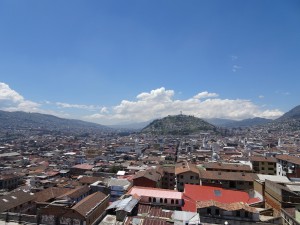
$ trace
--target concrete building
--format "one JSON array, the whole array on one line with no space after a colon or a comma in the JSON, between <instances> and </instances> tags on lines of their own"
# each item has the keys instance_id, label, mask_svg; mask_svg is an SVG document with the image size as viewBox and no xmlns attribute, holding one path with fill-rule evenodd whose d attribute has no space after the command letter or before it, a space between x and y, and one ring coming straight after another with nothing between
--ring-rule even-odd
<instances>
[{"instance_id":1,"label":"concrete building","mask_svg":"<svg viewBox=\"0 0 300 225\"><path fill-rule=\"evenodd\" d=\"M183 162L181 163L176 165L175 170L176 180L177 178L176 186L178 191L184 191L184 185L187 184L192 184L199 185L200 183L199 174L199 170L196 165L187 162Z\"/></svg>"},{"instance_id":2,"label":"concrete building","mask_svg":"<svg viewBox=\"0 0 300 225\"><path fill-rule=\"evenodd\" d=\"M164 207L171 208L175 208L173 209L180 208L183 204L183 198L182 193L174 190L161 189L157 188L137 187L133 186L128 192L127 195L138 196L141 198L139 203L145 203L155 205L163 205Z\"/></svg>"},{"instance_id":3,"label":"concrete building","mask_svg":"<svg viewBox=\"0 0 300 225\"><path fill-rule=\"evenodd\" d=\"M250 159L252 166L254 172L260 174L272 175L276 175L276 158L272 157L256 156L252 156Z\"/></svg>"}]
</instances>

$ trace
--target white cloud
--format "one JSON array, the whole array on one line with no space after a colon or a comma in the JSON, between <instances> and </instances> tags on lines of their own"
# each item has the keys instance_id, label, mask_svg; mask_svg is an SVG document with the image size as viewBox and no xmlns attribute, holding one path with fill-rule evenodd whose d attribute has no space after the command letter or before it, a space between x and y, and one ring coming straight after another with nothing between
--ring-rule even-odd
<instances>
[{"instance_id":1,"label":"white cloud","mask_svg":"<svg viewBox=\"0 0 300 225\"><path fill-rule=\"evenodd\" d=\"M259 95L258 98L263 99L264 97L264 95Z\"/></svg>"},{"instance_id":2,"label":"white cloud","mask_svg":"<svg viewBox=\"0 0 300 225\"><path fill-rule=\"evenodd\" d=\"M232 61L234 61L238 59L238 56L234 55L231 56Z\"/></svg>"},{"instance_id":3,"label":"white cloud","mask_svg":"<svg viewBox=\"0 0 300 225\"><path fill-rule=\"evenodd\" d=\"M77 104L73 104L58 102L54 103L61 108L73 108L77 109L92 110L90 111L96 110L101 108L101 107L93 105L89 105Z\"/></svg>"},{"instance_id":4,"label":"white cloud","mask_svg":"<svg viewBox=\"0 0 300 225\"><path fill-rule=\"evenodd\" d=\"M237 70L242 69L242 67L238 65L233 65L232 70L233 72L237 72Z\"/></svg>"},{"instance_id":5,"label":"white cloud","mask_svg":"<svg viewBox=\"0 0 300 225\"><path fill-rule=\"evenodd\" d=\"M276 118L283 114L280 110L274 109L266 109L262 106L259 106L248 100L240 99L223 99L219 97L217 93L212 93L205 91L199 93L189 98L182 100L175 99L175 90L167 90L163 87L148 92L144 92L137 95L135 100L131 101L127 100L123 100L117 105L109 108L92 105L72 104L59 102L53 103L49 101L45 101L40 104L27 100L21 95L6 84L0 82L0 110L15 111L38 112L50 114L63 117L83 119L104 124L116 124L126 122L141 122L170 115L175 115L181 112L188 115L193 115L202 118L217 118L240 119L255 117ZM99 112L82 117L78 115L83 115L96 109ZM69 109L68 114L60 109ZM82 110L75 114L74 109Z\"/></svg>"},{"instance_id":6,"label":"white cloud","mask_svg":"<svg viewBox=\"0 0 300 225\"><path fill-rule=\"evenodd\" d=\"M216 93L210 93L206 91L202 92L201 92L194 96L194 98L198 99L207 98L212 98L220 96Z\"/></svg>"},{"instance_id":7,"label":"white cloud","mask_svg":"<svg viewBox=\"0 0 300 225\"><path fill-rule=\"evenodd\" d=\"M101 113L109 113L109 111L107 107L102 107L100 110Z\"/></svg>"},{"instance_id":8,"label":"white cloud","mask_svg":"<svg viewBox=\"0 0 300 225\"><path fill-rule=\"evenodd\" d=\"M38 111L40 104L33 102L34 101L25 100L23 96L22 96L17 92L10 88L7 84L0 82L0 109L8 111L19 111L34 112Z\"/></svg>"},{"instance_id":9,"label":"white cloud","mask_svg":"<svg viewBox=\"0 0 300 225\"><path fill-rule=\"evenodd\" d=\"M282 115L284 113L276 109L272 110L270 109L266 110L250 101L242 99L227 99L215 98L219 96L215 93L201 92L194 96L185 100L181 100L173 99L175 92L172 90L167 90L162 87L148 92L144 92L138 95L137 96L135 101L122 100L119 105L114 106L109 111L106 107L104 111L84 117L88 120L105 124L115 124L125 122L138 122L147 121L156 118L160 118L169 115L174 115L179 114L181 110L184 114L196 116L202 118L217 118L240 119L255 117L276 118ZM204 97L206 99L201 101Z\"/></svg>"}]
</instances>

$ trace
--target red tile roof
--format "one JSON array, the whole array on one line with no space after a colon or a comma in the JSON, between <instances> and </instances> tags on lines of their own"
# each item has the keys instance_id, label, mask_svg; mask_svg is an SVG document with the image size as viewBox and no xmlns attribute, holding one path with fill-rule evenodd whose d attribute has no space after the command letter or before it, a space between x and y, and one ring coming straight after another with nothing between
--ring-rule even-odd
<instances>
[{"instance_id":1,"label":"red tile roof","mask_svg":"<svg viewBox=\"0 0 300 225\"><path fill-rule=\"evenodd\" d=\"M207 169L224 170L241 171L252 171L251 167L248 165L233 163L225 163L212 162L208 162L203 164L203 166Z\"/></svg>"},{"instance_id":2,"label":"red tile roof","mask_svg":"<svg viewBox=\"0 0 300 225\"><path fill-rule=\"evenodd\" d=\"M193 172L198 174L199 172L199 171L198 167L194 164L188 163L189 162L184 162L180 164L177 164L175 168L175 173L176 175L179 174L187 172Z\"/></svg>"},{"instance_id":3,"label":"red tile roof","mask_svg":"<svg viewBox=\"0 0 300 225\"><path fill-rule=\"evenodd\" d=\"M221 171L223 172L215 171L209 171L201 170L199 174L200 179L216 180L239 181L245 181L252 182L257 179L258 179L257 175L253 173L234 172L229 172Z\"/></svg>"},{"instance_id":4,"label":"red tile roof","mask_svg":"<svg viewBox=\"0 0 300 225\"><path fill-rule=\"evenodd\" d=\"M95 166L88 164L78 164L72 167L73 168L86 170L90 170Z\"/></svg>"},{"instance_id":5,"label":"red tile roof","mask_svg":"<svg viewBox=\"0 0 300 225\"><path fill-rule=\"evenodd\" d=\"M250 161L255 162L269 162L276 163L276 158L272 157L256 156L252 156L251 158L250 156Z\"/></svg>"},{"instance_id":6,"label":"red tile roof","mask_svg":"<svg viewBox=\"0 0 300 225\"><path fill-rule=\"evenodd\" d=\"M222 203L212 200L208 201L202 201L198 202L197 201L196 208L205 208L213 206L220 208L227 211L234 211L242 209L249 212L255 213L259 212L253 207L251 207L247 204L242 202L228 203Z\"/></svg>"},{"instance_id":7,"label":"red tile roof","mask_svg":"<svg viewBox=\"0 0 300 225\"><path fill-rule=\"evenodd\" d=\"M276 158L280 160L286 161L297 165L300 165L300 157L293 156L287 155L276 155Z\"/></svg>"},{"instance_id":8,"label":"red tile roof","mask_svg":"<svg viewBox=\"0 0 300 225\"><path fill-rule=\"evenodd\" d=\"M74 206L71 208L76 211L80 214L85 217L94 210L95 210L97 206L101 204L103 200L108 196L101 192L96 192L88 196L79 202Z\"/></svg>"}]
</instances>

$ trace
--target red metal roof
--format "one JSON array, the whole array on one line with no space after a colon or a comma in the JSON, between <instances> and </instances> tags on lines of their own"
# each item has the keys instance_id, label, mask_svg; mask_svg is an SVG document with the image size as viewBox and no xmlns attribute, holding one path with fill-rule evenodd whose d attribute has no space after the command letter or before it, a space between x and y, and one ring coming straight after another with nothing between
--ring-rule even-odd
<instances>
[{"instance_id":1,"label":"red metal roof","mask_svg":"<svg viewBox=\"0 0 300 225\"><path fill-rule=\"evenodd\" d=\"M258 198L251 198L247 192L232 190L224 189L219 187L194 185L186 184L183 196L185 204L182 208L182 210L195 212L196 210L196 202L199 201L207 201L211 200L222 203L230 203L241 202L249 204L262 201Z\"/></svg>"}]
</instances>

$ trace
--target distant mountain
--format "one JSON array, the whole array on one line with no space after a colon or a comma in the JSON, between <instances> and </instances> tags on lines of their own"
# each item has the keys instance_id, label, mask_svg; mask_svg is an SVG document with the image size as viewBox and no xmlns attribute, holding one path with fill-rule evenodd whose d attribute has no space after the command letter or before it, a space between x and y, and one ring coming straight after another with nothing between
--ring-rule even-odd
<instances>
[{"instance_id":1,"label":"distant mountain","mask_svg":"<svg viewBox=\"0 0 300 225\"><path fill-rule=\"evenodd\" d=\"M209 119L204 118L203 120L207 121L207 122L216 126L226 127L226 125L231 123L238 122L235 120L228 119L214 118L207 118Z\"/></svg>"},{"instance_id":2,"label":"distant mountain","mask_svg":"<svg viewBox=\"0 0 300 225\"><path fill-rule=\"evenodd\" d=\"M162 134L185 135L200 132L210 131L214 131L217 130L215 126L199 118L193 116L181 115L176 115L174 116L168 116L161 119L157 119L152 122L147 126L143 128L141 132L145 133L149 132L155 134Z\"/></svg>"},{"instance_id":3,"label":"distant mountain","mask_svg":"<svg viewBox=\"0 0 300 225\"><path fill-rule=\"evenodd\" d=\"M295 107L294 108L287 112L283 115L276 120L279 121L280 121L288 119L293 119L300 120L300 105Z\"/></svg>"},{"instance_id":4,"label":"distant mountain","mask_svg":"<svg viewBox=\"0 0 300 225\"><path fill-rule=\"evenodd\" d=\"M82 120L65 119L50 115L38 113L28 113L19 111L17 112L9 112L0 110L0 128L2 131L9 130L36 130L59 131L83 132L96 131L111 131L114 129L99 124L81 121Z\"/></svg>"},{"instance_id":5,"label":"distant mountain","mask_svg":"<svg viewBox=\"0 0 300 225\"><path fill-rule=\"evenodd\" d=\"M216 126L228 128L247 127L255 126L258 125L262 125L274 121L270 119L268 119L257 117L254 118L246 119L238 121L237 120L223 119L216 118L208 119L204 119L208 122Z\"/></svg>"},{"instance_id":6,"label":"distant mountain","mask_svg":"<svg viewBox=\"0 0 300 225\"><path fill-rule=\"evenodd\" d=\"M154 120L149 121L136 123L124 124L113 125L109 125L107 126L115 129L121 129L136 130L140 130L152 122Z\"/></svg>"},{"instance_id":7,"label":"distant mountain","mask_svg":"<svg viewBox=\"0 0 300 225\"><path fill-rule=\"evenodd\" d=\"M244 127L248 127L260 125L263 125L273 121L274 120L264 118L256 117L255 118L245 119L240 121L236 121L226 124L225 123L225 127L230 128Z\"/></svg>"},{"instance_id":8,"label":"distant mountain","mask_svg":"<svg viewBox=\"0 0 300 225\"><path fill-rule=\"evenodd\" d=\"M277 119L272 122L265 125L264 128L268 129L270 131L299 131L300 129L300 106L297 106L295 107Z\"/></svg>"}]
</instances>

